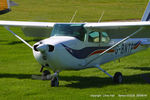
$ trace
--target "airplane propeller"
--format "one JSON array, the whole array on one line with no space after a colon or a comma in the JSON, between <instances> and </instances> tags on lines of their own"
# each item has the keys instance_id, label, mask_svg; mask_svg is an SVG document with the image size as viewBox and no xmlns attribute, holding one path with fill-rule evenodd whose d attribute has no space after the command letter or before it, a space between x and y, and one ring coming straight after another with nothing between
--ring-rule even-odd
<instances>
[{"instance_id":1,"label":"airplane propeller","mask_svg":"<svg viewBox=\"0 0 150 100\"><path fill-rule=\"evenodd\" d=\"M50 52L54 51L54 46L53 45L43 44L37 44L39 45L34 45L34 47L33 47L35 51L45 52L47 50Z\"/></svg>"},{"instance_id":2,"label":"airplane propeller","mask_svg":"<svg viewBox=\"0 0 150 100\"><path fill-rule=\"evenodd\" d=\"M37 46L36 49L41 52L43 52L47 50L48 48L48 46L44 44Z\"/></svg>"}]
</instances>

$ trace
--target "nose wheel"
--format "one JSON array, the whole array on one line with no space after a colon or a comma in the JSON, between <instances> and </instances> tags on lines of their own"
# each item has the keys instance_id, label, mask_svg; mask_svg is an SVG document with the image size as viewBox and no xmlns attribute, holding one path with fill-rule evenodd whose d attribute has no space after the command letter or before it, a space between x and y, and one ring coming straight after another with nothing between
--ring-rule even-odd
<instances>
[{"instance_id":1,"label":"nose wheel","mask_svg":"<svg viewBox=\"0 0 150 100\"><path fill-rule=\"evenodd\" d=\"M53 77L51 81L51 87L58 87L59 86L59 82L58 77Z\"/></svg>"},{"instance_id":2,"label":"nose wheel","mask_svg":"<svg viewBox=\"0 0 150 100\"><path fill-rule=\"evenodd\" d=\"M42 76L42 80L51 80L51 87L58 87L59 86L58 73L51 74L50 71L46 70L44 72L43 70Z\"/></svg>"},{"instance_id":3,"label":"nose wheel","mask_svg":"<svg viewBox=\"0 0 150 100\"><path fill-rule=\"evenodd\" d=\"M52 87L58 87L59 85L59 81L58 76L59 72L54 72L56 73L52 74L49 72L51 71L45 70L41 73L43 74L39 76L40 75L32 75L32 79L41 80L51 80L51 84L50 82L51 86Z\"/></svg>"},{"instance_id":4,"label":"nose wheel","mask_svg":"<svg viewBox=\"0 0 150 100\"><path fill-rule=\"evenodd\" d=\"M52 75L51 76L51 87L58 87L59 85L58 72L56 72Z\"/></svg>"},{"instance_id":5,"label":"nose wheel","mask_svg":"<svg viewBox=\"0 0 150 100\"><path fill-rule=\"evenodd\" d=\"M47 70L44 70L42 74L42 80L51 80L51 87L58 87L59 86L58 73L56 72L53 74L49 73L51 72Z\"/></svg>"}]
</instances>

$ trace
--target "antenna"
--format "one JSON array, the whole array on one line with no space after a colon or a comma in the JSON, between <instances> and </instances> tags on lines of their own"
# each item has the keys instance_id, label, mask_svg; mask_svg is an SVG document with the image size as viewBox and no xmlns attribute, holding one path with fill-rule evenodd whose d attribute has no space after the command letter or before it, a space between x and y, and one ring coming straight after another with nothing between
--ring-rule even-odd
<instances>
[{"instance_id":1,"label":"antenna","mask_svg":"<svg viewBox=\"0 0 150 100\"><path fill-rule=\"evenodd\" d=\"M76 10L70 21L71 24L73 20L76 15L76 14L78 10Z\"/></svg>"},{"instance_id":2,"label":"antenna","mask_svg":"<svg viewBox=\"0 0 150 100\"><path fill-rule=\"evenodd\" d=\"M101 21L103 17L105 12L103 11L100 18L99 17L98 23L101 22Z\"/></svg>"}]
</instances>

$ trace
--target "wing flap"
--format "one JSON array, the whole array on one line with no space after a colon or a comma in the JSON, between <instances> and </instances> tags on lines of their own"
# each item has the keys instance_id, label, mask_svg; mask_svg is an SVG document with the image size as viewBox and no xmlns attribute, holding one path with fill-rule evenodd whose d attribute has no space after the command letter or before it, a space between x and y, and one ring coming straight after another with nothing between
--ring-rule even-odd
<instances>
[{"instance_id":1,"label":"wing flap","mask_svg":"<svg viewBox=\"0 0 150 100\"><path fill-rule=\"evenodd\" d=\"M31 37L50 37L50 34L52 29L50 28L44 28L30 27L23 27L22 30L26 36Z\"/></svg>"},{"instance_id":2,"label":"wing flap","mask_svg":"<svg viewBox=\"0 0 150 100\"><path fill-rule=\"evenodd\" d=\"M15 27L21 27L22 30L26 36L35 37L49 37L52 29L53 29L53 27L55 23L45 22L31 22L17 21L0 21L0 26L4 26Z\"/></svg>"}]
</instances>

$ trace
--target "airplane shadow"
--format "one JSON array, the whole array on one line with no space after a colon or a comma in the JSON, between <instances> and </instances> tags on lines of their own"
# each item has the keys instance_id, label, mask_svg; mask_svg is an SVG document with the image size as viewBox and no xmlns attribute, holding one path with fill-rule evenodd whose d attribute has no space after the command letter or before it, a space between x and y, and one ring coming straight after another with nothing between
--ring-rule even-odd
<instances>
[{"instance_id":1,"label":"airplane shadow","mask_svg":"<svg viewBox=\"0 0 150 100\"><path fill-rule=\"evenodd\" d=\"M63 76L59 78L61 79L60 80L70 81L74 81L70 84L66 84L65 87L80 88L80 89L89 88L100 88L110 85L119 85L115 83L114 83L112 79L113 78L105 77L104 78L98 77L87 77L71 76ZM124 80L122 81L125 81L121 84L147 84L147 81L142 78L142 76L150 76L150 73L145 73L147 74L140 74L128 76L123 76ZM150 78L149 79L150 81Z\"/></svg>"},{"instance_id":2,"label":"airplane shadow","mask_svg":"<svg viewBox=\"0 0 150 100\"><path fill-rule=\"evenodd\" d=\"M0 78L11 78L24 79L30 79L32 75L30 74L14 74L4 73L6 74L0 73Z\"/></svg>"},{"instance_id":3,"label":"airplane shadow","mask_svg":"<svg viewBox=\"0 0 150 100\"><path fill-rule=\"evenodd\" d=\"M77 88L81 89L90 88L100 88L111 85L117 85L119 84L115 84L112 80L111 78L107 77L94 77L90 76L92 77L75 76L59 76L59 79L63 81L66 81L71 82L65 85L61 85L60 83L60 87L66 87ZM142 75L149 76L150 76L150 73L146 73L144 74L140 74L128 76L124 76L124 82L121 84L148 84L146 80L145 81L143 77L142 79ZM0 77L1 78L10 78L25 79L33 79L31 78L32 74L7 74L9 73L2 74L1 72ZM49 81L48 79L47 81ZM150 81L150 78L149 79Z\"/></svg>"},{"instance_id":4,"label":"airplane shadow","mask_svg":"<svg viewBox=\"0 0 150 100\"><path fill-rule=\"evenodd\" d=\"M145 71L150 71L150 67L128 67L125 69L132 69Z\"/></svg>"},{"instance_id":5,"label":"airplane shadow","mask_svg":"<svg viewBox=\"0 0 150 100\"><path fill-rule=\"evenodd\" d=\"M83 89L81 88L90 88L90 87L94 88L98 88L110 85L117 85L119 84L115 84L112 79L113 78L107 77L103 77L105 78L99 77L91 77L93 76L89 77L73 76L63 76L61 77L60 75L60 79L62 80L69 81L74 81L70 84L66 84L65 87L70 87ZM150 73L146 73L142 74L138 74L127 76L123 76L124 79L122 84L147 84L149 83L150 85ZM146 71L150 71L150 67L129 67L126 69L132 69Z\"/></svg>"}]
</instances>

